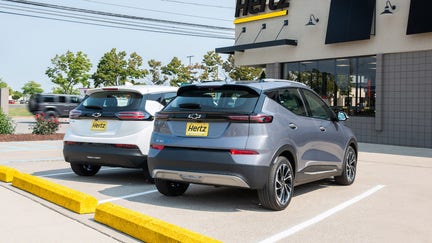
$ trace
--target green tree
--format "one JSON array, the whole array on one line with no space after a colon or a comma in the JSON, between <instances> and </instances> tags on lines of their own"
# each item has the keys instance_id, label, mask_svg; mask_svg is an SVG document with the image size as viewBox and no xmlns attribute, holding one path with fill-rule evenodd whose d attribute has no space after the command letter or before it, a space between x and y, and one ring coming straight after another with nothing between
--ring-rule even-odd
<instances>
[{"instance_id":1,"label":"green tree","mask_svg":"<svg viewBox=\"0 0 432 243\"><path fill-rule=\"evenodd\" d=\"M203 56L202 65L203 72L200 77L201 80L207 80L211 79L214 80L218 80L219 78L219 71L218 73L219 68L223 63L223 61L220 55L214 51L209 51Z\"/></svg>"},{"instance_id":2,"label":"green tree","mask_svg":"<svg viewBox=\"0 0 432 243\"><path fill-rule=\"evenodd\" d=\"M144 78L148 74L148 70L142 68L143 61L141 56L134 52L130 54L129 59L126 60L127 53L124 51L117 52L116 48L112 48L110 52L105 53L99 62L97 70L92 77L93 78L95 87L105 86L124 85L128 81L136 83L135 79Z\"/></svg>"},{"instance_id":3,"label":"green tree","mask_svg":"<svg viewBox=\"0 0 432 243\"><path fill-rule=\"evenodd\" d=\"M34 81L30 81L26 83L25 83L23 87L22 86L23 95L28 96L34 95L35 94L42 93L45 91L41 88L41 84L38 83Z\"/></svg>"},{"instance_id":4,"label":"green tree","mask_svg":"<svg viewBox=\"0 0 432 243\"><path fill-rule=\"evenodd\" d=\"M23 94L21 92L17 91L13 91L12 94L12 98L13 100L17 100L21 98L22 96L23 98Z\"/></svg>"},{"instance_id":5,"label":"green tree","mask_svg":"<svg viewBox=\"0 0 432 243\"><path fill-rule=\"evenodd\" d=\"M224 62L222 66L224 70L228 73L229 77L233 79L234 80L253 80L258 79L261 75L263 71L263 69L258 67L235 66L235 62L234 55L230 55L228 59Z\"/></svg>"},{"instance_id":6,"label":"green tree","mask_svg":"<svg viewBox=\"0 0 432 243\"><path fill-rule=\"evenodd\" d=\"M166 78L170 80L170 85L173 86L178 86L182 83L190 83L193 79L190 69L186 66L176 57L174 57L171 61L171 62L161 68L163 74L168 76Z\"/></svg>"},{"instance_id":7,"label":"green tree","mask_svg":"<svg viewBox=\"0 0 432 243\"><path fill-rule=\"evenodd\" d=\"M5 82L0 78L0 88L8 88L9 92L9 95L12 95L13 91L14 90L10 87L9 87L7 83Z\"/></svg>"},{"instance_id":8,"label":"green tree","mask_svg":"<svg viewBox=\"0 0 432 243\"><path fill-rule=\"evenodd\" d=\"M149 72L151 76L151 80L155 85L159 85L164 84L167 78L165 77L163 80L161 77L161 71L162 63L159 61L152 59L148 61L149 68L150 66Z\"/></svg>"},{"instance_id":9,"label":"green tree","mask_svg":"<svg viewBox=\"0 0 432 243\"><path fill-rule=\"evenodd\" d=\"M56 55L51 61L53 67L49 67L46 71L46 75L50 78L53 83L57 85L54 89L61 93L68 94L79 94L79 90L75 87L80 84L84 88L88 88L90 84L89 80L90 74L88 74L92 66L88 57L83 52L79 51L75 54L68 50L65 54L61 55Z\"/></svg>"}]
</instances>

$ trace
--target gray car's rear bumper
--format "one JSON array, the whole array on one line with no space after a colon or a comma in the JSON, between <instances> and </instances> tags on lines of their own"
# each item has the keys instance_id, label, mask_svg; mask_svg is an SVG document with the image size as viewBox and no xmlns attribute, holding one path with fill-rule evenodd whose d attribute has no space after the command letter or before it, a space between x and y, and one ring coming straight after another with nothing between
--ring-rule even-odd
<instances>
[{"instance_id":1,"label":"gray car's rear bumper","mask_svg":"<svg viewBox=\"0 0 432 243\"><path fill-rule=\"evenodd\" d=\"M237 163L232 155L228 151L220 150L208 150L181 148L176 148L166 147L161 151L150 148L148 159L149 170L153 178L156 178L193 183L200 184L230 186L257 189L264 187L269 174L268 167L251 164L243 164ZM257 156L255 155L237 155L240 156Z\"/></svg>"}]
</instances>

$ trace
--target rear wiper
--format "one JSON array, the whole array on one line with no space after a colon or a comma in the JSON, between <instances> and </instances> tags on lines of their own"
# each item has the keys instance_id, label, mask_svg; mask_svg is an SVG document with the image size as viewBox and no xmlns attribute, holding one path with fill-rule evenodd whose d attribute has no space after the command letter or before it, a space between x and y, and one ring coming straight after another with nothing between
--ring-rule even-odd
<instances>
[{"instance_id":1,"label":"rear wiper","mask_svg":"<svg viewBox=\"0 0 432 243\"><path fill-rule=\"evenodd\" d=\"M183 104L179 104L180 109L181 108L192 109L201 109L201 105L197 103L181 103Z\"/></svg>"},{"instance_id":2,"label":"rear wiper","mask_svg":"<svg viewBox=\"0 0 432 243\"><path fill-rule=\"evenodd\" d=\"M100 110L104 109L100 106L94 105L86 105L88 106L83 106L87 109L94 109Z\"/></svg>"}]
</instances>

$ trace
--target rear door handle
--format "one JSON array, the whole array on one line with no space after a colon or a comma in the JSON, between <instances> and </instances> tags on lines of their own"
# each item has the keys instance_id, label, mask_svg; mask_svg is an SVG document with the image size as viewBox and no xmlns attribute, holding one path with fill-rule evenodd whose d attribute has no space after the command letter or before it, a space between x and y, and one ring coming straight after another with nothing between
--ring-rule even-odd
<instances>
[{"instance_id":1,"label":"rear door handle","mask_svg":"<svg viewBox=\"0 0 432 243\"><path fill-rule=\"evenodd\" d=\"M290 123L289 126L291 129L297 129L297 127L294 123Z\"/></svg>"}]
</instances>

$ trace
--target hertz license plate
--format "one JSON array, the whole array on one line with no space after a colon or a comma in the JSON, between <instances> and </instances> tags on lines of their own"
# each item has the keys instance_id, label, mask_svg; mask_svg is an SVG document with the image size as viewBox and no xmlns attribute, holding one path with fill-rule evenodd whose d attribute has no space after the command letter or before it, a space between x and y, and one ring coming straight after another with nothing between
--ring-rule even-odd
<instances>
[{"instance_id":1,"label":"hertz license plate","mask_svg":"<svg viewBox=\"0 0 432 243\"><path fill-rule=\"evenodd\" d=\"M92 121L91 130L94 131L106 131L107 127L107 121L95 120Z\"/></svg>"},{"instance_id":2,"label":"hertz license plate","mask_svg":"<svg viewBox=\"0 0 432 243\"><path fill-rule=\"evenodd\" d=\"M186 136L200 136L205 137L203 136L208 136L209 123L187 123L186 128L186 133L185 131Z\"/></svg>"}]
</instances>

